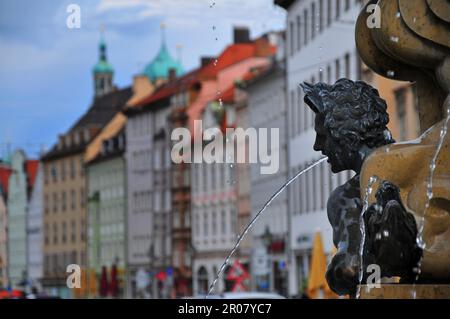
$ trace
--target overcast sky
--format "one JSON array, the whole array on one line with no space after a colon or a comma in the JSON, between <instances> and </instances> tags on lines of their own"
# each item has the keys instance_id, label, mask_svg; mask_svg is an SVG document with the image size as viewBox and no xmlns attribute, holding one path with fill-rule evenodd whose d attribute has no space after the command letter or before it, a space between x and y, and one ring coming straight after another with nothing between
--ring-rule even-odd
<instances>
[{"instance_id":1,"label":"overcast sky","mask_svg":"<svg viewBox=\"0 0 450 319\"><path fill-rule=\"evenodd\" d=\"M0 0L0 157L4 156L7 142L11 144L12 150L19 147L25 149L29 157L36 157L41 147L49 148L57 140L57 135L66 131L89 106L93 97L92 68L98 58L99 28L104 25L109 59L115 70L114 82L120 87L131 85L133 75L140 73L156 54L161 42L160 26L163 21L166 25L166 41L172 56L177 57L176 44L182 44L181 59L186 71L196 67L201 56L217 55L232 39L232 25L249 26L252 38L270 30L282 30L285 23L285 11L273 5L273 0L102 0L58 0ZM67 6L73 2L81 7L81 29L70 29L66 27Z\"/></svg>"}]
</instances>

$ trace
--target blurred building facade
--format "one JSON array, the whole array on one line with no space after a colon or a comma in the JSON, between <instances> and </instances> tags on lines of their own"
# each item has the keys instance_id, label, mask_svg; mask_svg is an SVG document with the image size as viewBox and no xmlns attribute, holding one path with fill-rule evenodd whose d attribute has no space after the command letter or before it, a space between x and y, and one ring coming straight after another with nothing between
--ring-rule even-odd
<instances>
[{"instance_id":1,"label":"blurred building facade","mask_svg":"<svg viewBox=\"0 0 450 319\"><path fill-rule=\"evenodd\" d=\"M26 231L27 237L27 283L30 289L30 290L42 291L42 286L41 281L43 277L43 216L44 212L43 191L44 181L42 165L39 164L34 182L32 188L27 208L27 227Z\"/></svg>"},{"instance_id":2,"label":"blurred building facade","mask_svg":"<svg viewBox=\"0 0 450 319\"><path fill-rule=\"evenodd\" d=\"M7 251L8 247L8 226L7 201L8 187L9 181L9 177L11 173L10 163L1 161L0 164L0 288L4 288L8 287L9 283L8 278L8 255Z\"/></svg>"},{"instance_id":3,"label":"blurred building facade","mask_svg":"<svg viewBox=\"0 0 450 319\"><path fill-rule=\"evenodd\" d=\"M269 144L268 153L279 159L279 168L276 174L262 175L260 171L261 163L252 164L249 181L251 189L251 206L252 218L258 213L273 193L287 181L287 166L286 101L285 66L283 56L279 59L275 60L267 70L262 71L260 75L247 82L245 87L248 94L249 126L257 129L264 128L270 129L275 128L279 129L279 139L275 145ZM264 291L274 291L287 296L287 270L289 236L288 219L287 192L283 192L277 198L266 210L259 220L254 226L252 232L252 258L252 267L253 289Z\"/></svg>"},{"instance_id":4,"label":"blurred building facade","mask_svg":"<svg viewBox=\"0 0 450 319\"><path fill-rule=\"evenodd\" d=\"M125 137L124 133L126 118L122 113L117 113L88 146L84 158L87 173L88 229L87 233L88 237L88 266L90 274L95 273L96 279L100 279L102 267L106 267L107 272L111 272L114 265L118 269L120 285L119 296L123 295L126 278L119 276L125 272L126 264L126 184L124 151L125 147Z\"/></svg>"},{"instance_id":5,"label":"blurred building facade","mask_svg":"<svg viewBox=\"0 0 450 319\"><path fill-rule=\"evenodd\" d=\"M192 205L192 238L195 254L193 265L193 294L205 294L213 282L225 259L237 240L239 235L238 218L242 220L249 220L249 189L245 188L244 180L238 188L236 158L228 159L224 153L223 163L208 163L204 161L191 165ZM242 122L246 120L246 97L240 100L236 99L235 82L243 80L251 69L268 66L277 49L264 37L251 40L249 34L249 30L244 28L234 28L234 43L229 46L217 57L217 61L211 64L203 72L208 75L202 83L205 91L210 90L209 97L196 107L192 106L190 122L200 118L203 126L194 126L194 158L201 158L203 149L209 142L203 140L203 133L214 128L219 135L213 138L222 138L226 149L235 145L235 137L226 135L226 128L236 127L237 123L236 112L242 114L241 124L245 127L249 124ZM229 289L225 271L215 288L216 293ZM245 249L242 248L240 257L249 267L249 257L244 256ZM241 152L245 144L237 145L237 150ZM244 174L249 167L241 166L240 168Z\"/></svg>"},{"instance_id":6,"label":"blurred building facade","mask_svg":"<svg viewBox=\"0 0 450 319\"><path fill-rule=\"evenodd\" d=\"M4 288L8 286L8 270L7 266L8 262L7 255L7 218L6 199L3 193L3 189L0 192L0 288Z\"/></svg>"},{"instance_id":7,"label":"blurred building facade","mask_svg":"<svg viewBox=\"0 0 450 319\"><path fill-rule=\"evenodd\" d=\"M93 102L89 108L66 133L60 135L57 143L45 154L40 158L43 164L44 176L44 271L43 287L46 292L64 297L71 297L72 293L66 284L66 267L70 264L78 264L84 269L87 265L87 183L84 162L84 155L86 148L105 125L121 110L132 94L131 88L117 89L103 81L102 90L94 92ZM99 70L96 63L93 70L94 82L99 79L98 75L112 76L110 67ZM102 58L107 49L102 39L100 46L100 62L103 66Z\"/></svg>"},{"instance_id":8,"label":"blurred building facade","mask_svg":"<svg viewBox=\"0 0 450 319\"><path fill-rule=\"evenodd\" d=\"M172 240L171 236L172 218L171 214L172 206L170 173L171 169L170 150L170 124L168 120L170 112L169 96L166 84L183 75L184 71L180 62L173 59L168 50L163 29L162 40L158 53L146 66L141 75L135 76L133 87L134 95L128 102L124 112L128 119L126 127L126 165L127 186L128 254L128 272L127 295L133 297L140 297L151 296L155 298L169 297L173 284L171 260L172 256ZM147 273L151 279L149 289L144 289L140 283L138 274ZM166 281L168 271L171 279Z\"/></svg>"},{"instance_id":9,"label":"blurred building facade","mask_svg":"<svg viewBox=\"0 0 450 319\"><path fill-rule=\"evenodd\" d=\"M38 162L34 160L27 160L26 155L22 150L16 150L13 154L11 160L11 167L12 171L9 177L7 210L8 212L8 272L9 282L12 287L23 288L27 287L27 248L28 244L27 239L27 220L28 200L36 174Z\"/></svg>"}]
</instances>

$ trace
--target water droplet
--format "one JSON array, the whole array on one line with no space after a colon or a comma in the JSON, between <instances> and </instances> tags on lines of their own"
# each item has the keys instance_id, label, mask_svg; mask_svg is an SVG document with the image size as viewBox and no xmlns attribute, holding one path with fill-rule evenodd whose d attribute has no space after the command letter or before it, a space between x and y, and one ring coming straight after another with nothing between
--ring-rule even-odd
<instances>
[{"instance_id":1,"label":"water droplet","mask_svg":"<svg viewBox=\"0 0 450 319\"><path fill-rule=\"evenodd\" d=\"M427 197L430 201L433 197L433 193L431 187L427 189Z\"/></svg>"},{"instance_id":2,"label":"water droplet","mask_svg":"<svg viewBox=\"0 0 450 319\"><path fill-rule=\"evenodd\" d=\"M401 13L399 12L397 12L396 17L399 18L401 17Z\"/></svg>"},{"instance_id":3,"label":"water droplet","mask_svg":"<svg viewBox=\"0 0 450 319\"><path fill-rule=\"evenodd\" d=\"M391 41L392 41L396 43L398 43L399 39L400 38L396 36L392 36L390 37Z\"/></svg>"},{"instance_id":4,"label":"water droplet","mask_svg":"<svg viewBox=\"0 0 450 319\"><path fill-rule=\"evenodd\" d=\"M436 166L435 162L433 160L430 165L430 170L433 171L435 170Z\"/></svg>"},{"instance_id":5,"label":"water droplet","mask_svg":"<svg viewBox=\"0 0 450 319\"><path fill-rule=\"evenodd\" d=\"M413 19L414 24L415 22L416 24L416 20L417 20L415 16Z\"/></svg>"},{"instance_id":6,"label":"water droplet","mask_svg":"<svg viewBox=\"0 0 450 319\"><path fill-rule=\"evenodd\" d=\"M390 77L394 77L395 73L393 70L388 70L387 75Z\"/></svg>"},{"instance_id":7,"label":"water droplet","mask_svg":"<svg viewBox=\"0 0 450 319\"><path fill-rule=\"evenodd\" d=\"M381 240L381 234L379 233L377 233L375 238L377 239L375 240Z\"/></svg>"},{"instance_id":8,"label":"water droplet","mask_svg":"<svg viewBox=\"0 0 450 319\"><path fill-rule=\"evenodd\" d=\"M388 230L384 230L383 232L383 236L385 237L389 237L389 231Z\"/></svg>"},{"instance_id":9,"label":"water droplet","mask_svg":"<svg viewBox=\"0 0 450 319\"><path fill-rule=\"evenodd\" d=\"M323 72L323 68L319 68L319 72Z\"/></svg>"}]
</instances>

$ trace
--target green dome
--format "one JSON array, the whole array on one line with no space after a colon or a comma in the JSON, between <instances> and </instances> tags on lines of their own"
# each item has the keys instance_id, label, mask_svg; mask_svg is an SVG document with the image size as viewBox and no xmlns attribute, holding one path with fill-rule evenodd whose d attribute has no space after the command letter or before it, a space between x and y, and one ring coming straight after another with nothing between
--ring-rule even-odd
<instances>
[{"instance_id":1,"label":"green dome","mask_svg":"<svg viewBox=\"0 0 450 319\"><path fill-rule=\"evenodd\" d=\"M171 57L164 43L163 43L158 54L144 69L143 74L147 76L151 81L155 81L160 78L167 78L169 74L169 69L175 69L176 77L183 75L184 71L182 65L177 61Z\"/></svg>"},{"instance_id":2,"label":"green dome","mask_svg":"<svg viewBox=\"0 0 450 319\"><path fill-rule=\"evenodd\" d=\"M113 73L114 71L112 65L107 62L106 53L106 45L103 39L100 41L99 48L100 54L99 61L94 65L93 70L94 73Z\"/></svg>"}]
</instances>

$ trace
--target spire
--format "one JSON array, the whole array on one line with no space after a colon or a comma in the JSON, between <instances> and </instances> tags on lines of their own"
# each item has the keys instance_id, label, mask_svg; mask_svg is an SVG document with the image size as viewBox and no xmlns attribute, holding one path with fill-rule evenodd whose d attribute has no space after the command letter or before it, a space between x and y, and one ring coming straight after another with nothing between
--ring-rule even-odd
<instances>
[{"instance_id":1,"label":"spire","mask_svg":"<svg viewBox=\"0 0 450 319\"><path fill-rule=\"evenodd\" d=\"M166 24L162 21L160 25L161 33L161 46L157 54L151 62L147 64L142 73L147 76L151 81L155 83L159 80L167 80L169 73L170 69L175 69L176 76L180 76L184 73L183 68L180 62L173 58L170 54L166 44L166 33L165 35Z\"/></svg>"},{"instance_id":2,"label":"spire","mask_svg":"<svg viewBox=\"0 0 450 319\"><path fill-rule=\"evenodd\" d=\"M112 83L112 79L114 71L112 65L109 64L107 60L107 56L106 52L107 48L104 36L105 29L103 25L101 25L99 31L100 31L99 52L99 58L98 62L94 65L93 69L94 79L94 85L95 95L98 96L105 94L111 91L113 87Z\"/></svg>"},{"instance_id":3,"label":"spire","mask_svg":"<svg viewBox=\"0 0 450 319\"><path fill-rule=\"evenodd\" d=\"M106 49L106 44L104 38L104 34L105 30L104 25L101 25L100 28L100 35L99 52L100 55L98 60L107 62Z\"/></svg>"},{"instance_id":4,"label":"spire","mask_svg":"<svg viewBox=\"0 0 450 319\"><path fill-rule=\"evenodd\" d=\"M163 22L162 21L160 25L161 33L161 47L166 47L166 39L165 34L166 24Z\"/></svg>"}]
</instances>

